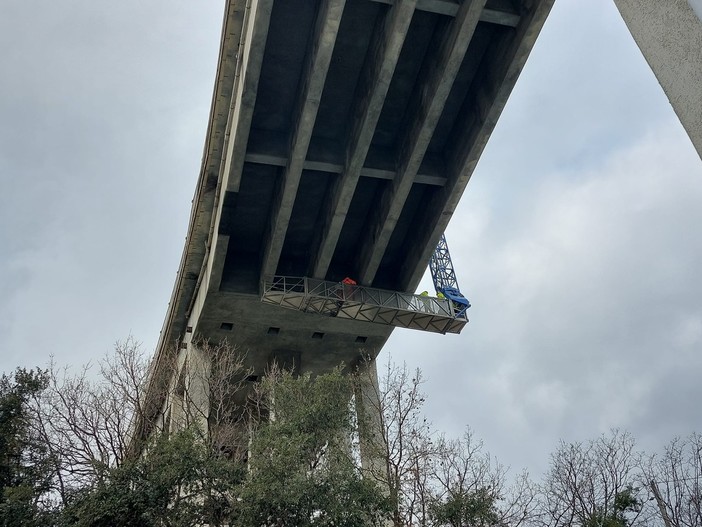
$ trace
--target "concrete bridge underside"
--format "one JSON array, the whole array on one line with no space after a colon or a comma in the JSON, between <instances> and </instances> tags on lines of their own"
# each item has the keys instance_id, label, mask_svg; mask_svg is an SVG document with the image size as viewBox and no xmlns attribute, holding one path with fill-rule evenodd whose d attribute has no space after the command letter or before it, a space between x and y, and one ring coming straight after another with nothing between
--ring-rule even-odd
<instances>
[{"instance_id":1,"label":"concrete bridge underside","mask_svg":"<svg viewBox=\"0 0 702 527\"><path fill-rule=\"evenodd\" d=\"M363 352L376 357L392 329L388 326L289 311L260 302L260 282L275 275L307 276L336 282L350 275L362 285L398 291L414 291L427 265L431 254L452 215L554 1L547 0L227 0L219 61L202 165L193 203L187 240L154 364L148 401L155 413L160 411L171 365L184 363L193 339L227 340L247 353L254 372L260 374L273 357L292 357L303 370L321 370L343 362L353 364Z\"/></svg>"}]
</instances>

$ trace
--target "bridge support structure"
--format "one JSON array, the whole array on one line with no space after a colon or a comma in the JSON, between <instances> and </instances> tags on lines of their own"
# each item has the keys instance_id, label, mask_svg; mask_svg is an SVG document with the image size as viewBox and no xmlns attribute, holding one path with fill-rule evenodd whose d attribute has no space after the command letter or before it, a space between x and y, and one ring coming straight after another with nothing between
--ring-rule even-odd
<instances>
[{"instance_id":1,"label":"bridge support structure","mask_svg":"<svg viewBox=\"0 0 702 527\"><path fill-rule=\"evenodd\" d=\"M227 342L245 353L252 378L264 375L269 362L292 356L300 373L328 371L341 363L353 368L367 357L376 358L395 326L456 334L468 320L452 312L452 304L413 294L468 182L555 0L236 0L226 0L216 80L201 169L195 193L185 247L155 357L146 397L147 416L135 428L136 437L147 438L170 404L178 404L177 392L183 385L196 391L197 384L188 372L214 371L192 346L196 341ZM306 292L266 285L284 276L304 277ZM358 287L347 292L337 287L344 276L356 279ZM311 295L313 281L326 292Z\"/></svg>"},{"instance_id":2,"label":"bridge support structure","mask_svg":"<svg viewBox=\"0 0 702 527\"><path fill-rule=\"evenodd\" d=\"M658 80L699 155L702 159L702 3L698 0L614 0L631 34Z\"/></svg>"}]
</instances>

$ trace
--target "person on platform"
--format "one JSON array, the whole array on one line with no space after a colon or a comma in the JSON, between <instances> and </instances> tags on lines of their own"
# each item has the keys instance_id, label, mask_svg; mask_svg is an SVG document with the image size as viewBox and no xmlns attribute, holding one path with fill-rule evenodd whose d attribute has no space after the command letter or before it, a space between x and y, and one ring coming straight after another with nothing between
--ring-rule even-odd
<instances>
[{"instance_id":1,"label":"person on platform","mask_svg":"<svg viewBox=\"0 0 702 527\"><path fill-rule=\"evenodd\" d=\"M428 291L425 290L420 293L421 300L424 306L424 311L430 313L433 311L432 308L432 304L430 298L429 300L429 295Z\"/></svg>"},{"instance_id":2,"label":"person on platform","mask_svg":"<svg viewBox=\"0 0 702 527\"><path fill-rule=\"evenodd\" d=\"M343 284L343 288L344 298L347 300L353 300L354 295L356 288L357 282L353 279L347 276L340 282Z\"/></svg>"}]
</instances>

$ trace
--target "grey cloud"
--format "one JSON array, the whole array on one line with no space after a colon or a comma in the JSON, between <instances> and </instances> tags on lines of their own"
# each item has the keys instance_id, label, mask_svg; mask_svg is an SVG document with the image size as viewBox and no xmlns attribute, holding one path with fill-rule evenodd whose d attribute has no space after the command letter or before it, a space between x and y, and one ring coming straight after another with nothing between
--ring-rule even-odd
<instances>
[{"instance_id":1,"label":"grey cloud","mask_svg":"<svg viewBox=\"0 0 702 527\"><path fill-rule=\"evenodd\" d=\"M702 224L702 166L612 3L559 0L506 108L447 233L462 289L473 302L470 324L459 337L396 331L385 351L425 371L429 416L441 429L458 434L469 423L491 451L509 465L541 471L558 439L586 439L611 426L629 427L646 444L654 448L675 433L701 428L693 403L699 399L700 343L702 336L702 286L698 276L702 255L697 226ZM81 363L100 355L130 331L151 350L156 342L177 268L199 167L217 56L222 6L188 2L40 2L29 0L4 6L0 26L2 80L0 84L0 245L0 317L2 370L44 363L52 352L60 363ZM421 289L432 287L426 276Z\"/></svg>"},{"instance_id":2,"label":"grey cloud","mask_svg":"<svg viewBox=\"0 0 702 527\"><path fill-rule=\"evenodd\" d=\"M2 254L0 260L4 341L0 347L4 368L45 363L51 349L59 361L82 362L100 354L131 331L151 349L156 341L181 252L194 184L198 172L217 57L222 5L195 6L184 2L157 3L72 1L55 4L28 2L5 6L0 23L0 43L5 51L0 59L4 79L0 85L0 175L3 185L0 204Z\"/></svg>"},{"instance_id":3,"label":"grey cloud","mask_svg":"<svg viewBox=\"0 0 702 527\"><path fill-rule=\"evenodd\" d=\"M631 428L634 433L659 446L671 437L655 423L663 421L697 430L701 424L688 405L663 402L699 399L702 391L696 373L702 370L702 358L697 353L702 335L702 285L697 276L702 260L702 244L694 227L702 223L702 166L678 124L671 119L630 147L571 169L559 178L541 179L520 194L522 217L505 219L491 215L468 194L461 214L454 221L449 241L464 291L473 300L471 322L458 340L447 337L443 346L430 345L410 356L428 370L428 390L434 399L430 414L445 427L467 422L500 450L499 456L515 467L526 465L538 472L547 461L548 449L556 438L583 439L615 427ZM407 335L395 335L392 348L413 348ZM459 229L455 223L471 224L475 217L480 228ZM504 222L495 238L493 223ZM670 395L661 399L662 385Z\"/></svg>"}]
</instances>

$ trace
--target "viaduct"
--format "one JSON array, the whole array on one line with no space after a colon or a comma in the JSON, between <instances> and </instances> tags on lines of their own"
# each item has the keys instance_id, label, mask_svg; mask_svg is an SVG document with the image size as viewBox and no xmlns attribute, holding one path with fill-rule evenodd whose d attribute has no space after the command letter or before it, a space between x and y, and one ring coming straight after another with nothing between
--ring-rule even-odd
<instances>
[{"instance_id":1,"label":"viaduct","mask_svg":"<svg viewBox=\"0 0 702 527\"><path fill-rule=\"evenodd\" d=\"M417 297L413 294L468 182L555 0L226 0L218 66L201 169L197 183L184 251L151 371L146 398L146 419L137 425L137 437L147 437L153 427L167 426L176 379L188 378L193 369L208 368L196 345L199 340L226 341L245 352L254 382L273 360L306 373L324 371L342 363L367 367L373 378L374 360L395 326L440 332L459 332L468 320L455 314L447 301ZM615 0L637 22L636 1ZM358 286L340 286L343 278L352 276Z\"/></svg>"}]
</instances>

